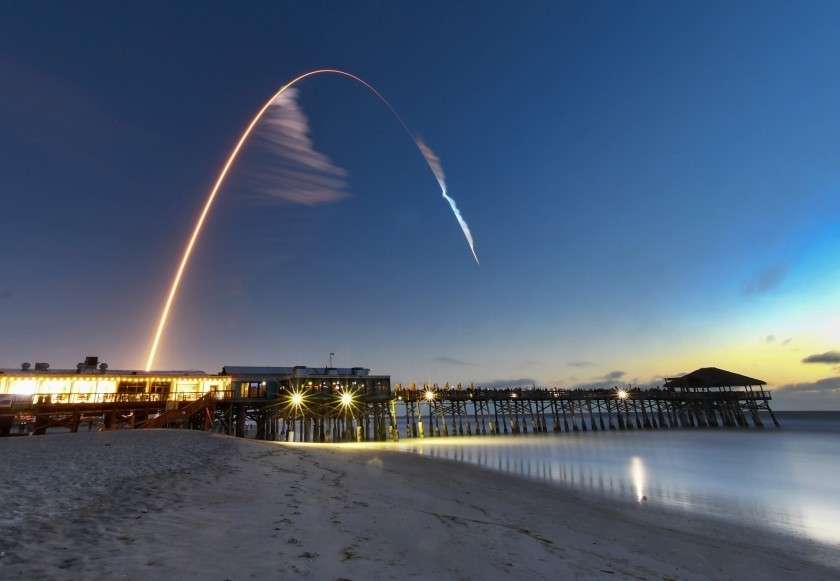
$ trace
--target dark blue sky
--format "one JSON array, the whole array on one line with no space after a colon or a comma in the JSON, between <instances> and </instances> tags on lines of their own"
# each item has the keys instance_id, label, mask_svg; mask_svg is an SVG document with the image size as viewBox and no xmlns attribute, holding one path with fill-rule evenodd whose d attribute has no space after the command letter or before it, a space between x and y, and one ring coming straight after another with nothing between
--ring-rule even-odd
<instances>
[{"instance_id":1,"label":"dark blue sky","mask_svg":"<svg viewBox=\"0 0 840 581\"><path fill-rule=\"evenodd\" d=\"M214 208L189 270L159 357L160 367L218 368L221 364L322 363L332 350L341 364L365 364L407 381L524 378L569 384L615 379L639 382L713 363L784 385L840 376L834 368L799 363L804 356L840 347L837 278L839 271L840 6L829 3L423 3L270 3L245 6L214 5L3 3L0 9L0 256L2 260L0 357L4 366L38 358L67 366L86 353L98 353L119 367L141 367L165 289L190 226L225 155L250 116L287 79L310 68L333 66L353 72L373 83L441 157L453 196L473 229L482 265L473 264L457 225L416 149L381 103L347 79L310 78L300 86L299 104L308 118L315 148L347 171L350 197L333 204L298 206L261 196L248 179L270 161L247 148Z\"/></svg>"}]
</instances>

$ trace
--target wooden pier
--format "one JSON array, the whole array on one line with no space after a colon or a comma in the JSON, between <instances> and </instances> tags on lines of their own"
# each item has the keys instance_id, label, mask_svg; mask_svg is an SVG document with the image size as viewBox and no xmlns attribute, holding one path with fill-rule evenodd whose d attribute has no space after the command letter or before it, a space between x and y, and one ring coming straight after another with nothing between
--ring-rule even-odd
<instances>
[{"instance_id":1,"label":"wooden pier","mask_svg":"<svg viewBox=\"0 0 840 581\"><path fill-rule=\"evenodd\" d=\"M14 434L13 425L29 420L31 433L42 434L50 427L64 426L75 432L86 423L99 429L134 428L181 428L211 430L236 436L270 440L313 442L381 441L408 438L642 430L763 428L768 420L777 428L780 424L770 408L771 394L763 388L763 381L713 368L704 368L679 378L669 378L663 386L655 388L568 389L542 388L489 389L472 386L401 386L361 390L307 389L304 384L269 394L265 389L248 393L220 388L177 401L152 394L118 394L82 403L56 403L47 399L13 402L0 410L0 434Z\"/></svg>"},{"instance_id":2,"label":"wooden pier","mask_svg":"<svg viewBox=\"0 0 840 581\"><path fill-rule=\"evenodd\" d=\"M405 411L402 415L404 426L394 426L407 437L468 436L472 435L667 429L686 428L732 428L765 427L761 413L765 411L776 427L780 426L769 405L770 393L763 390L749 390L680 392L669 389L609 389L587 390L523 389L506 390L464 389L404 389L397 387L397 400Z\"/></svg>"}]
</instances>

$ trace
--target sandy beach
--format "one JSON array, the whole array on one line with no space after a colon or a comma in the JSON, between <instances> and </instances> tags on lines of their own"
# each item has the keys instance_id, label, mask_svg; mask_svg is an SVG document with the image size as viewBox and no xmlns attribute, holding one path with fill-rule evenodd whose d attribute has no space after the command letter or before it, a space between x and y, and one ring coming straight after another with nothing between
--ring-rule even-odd
<instances>
[{"instance_id":1,"label":"sandy beach","mask_svg":"<svg viewBox=\"0 0 840 581\"><path fill-rule=\"evenodd\" d=\"M840 556L835 548L702 518L689 518L649 507L612 502L464 464L369 448L288 445L245 440L199 432L149 430L0 439L0 482L3 492L0 515L0 579L294 579L305 577L316 579L591 579L832 579L840 575Z\"/></svg>"}]
</instances>

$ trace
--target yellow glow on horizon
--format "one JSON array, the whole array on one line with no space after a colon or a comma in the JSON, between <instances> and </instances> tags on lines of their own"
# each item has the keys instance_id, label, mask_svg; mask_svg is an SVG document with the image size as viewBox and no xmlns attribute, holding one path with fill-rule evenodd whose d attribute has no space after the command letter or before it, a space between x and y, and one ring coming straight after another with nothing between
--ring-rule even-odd
<instances>
[{"instance_id":1,"label":"yellow glow on horizon","mask_svg":"<svg viewBox=\"0 0 840 581\"><path fill-rule=\"evenodd\" d=\"M812 337L799 335L786 345L782 345L784 338L768 343L761 337L738 343L734 341L714 346L709 345L695 350L683 349L681 353L667 354L663 357L649 359L648 366L662 365L661 360L667 360L672 369L661 370L658 374L673 374L692 371L699 367L714 366L761 379L767 382L770 387L795 383L810 382L833 374L832 367L824 365L802 363L802 359L809 355L830 350L832 345Z\"/></svg>"}]
</instances>

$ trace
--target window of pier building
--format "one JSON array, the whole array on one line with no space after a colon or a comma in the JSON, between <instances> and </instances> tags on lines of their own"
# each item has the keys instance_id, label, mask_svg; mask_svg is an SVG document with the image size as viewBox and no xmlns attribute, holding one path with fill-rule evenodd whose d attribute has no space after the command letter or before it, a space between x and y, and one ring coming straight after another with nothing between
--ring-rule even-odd
<instances>
[{"instance_id":1,"label":"window of pier building","mask_svg":"<svg viewBox=\"0 0 840 581\"><path fill-rule=\"evenodd\" d=\"M152 381L150 388L149 393L161 399L168 399L169 394L171 390L172 382L170 381Z\"/></svg>"},{"instance_id":2,"label":"window of pier building","mask_svg":"<svg viewBox=\"0 0 840 581\"><path fill-rule=\"evenodd\" d=\"M146 390L146 381L120 381L117 388L117 393L121 395L133 395L144 394Z\"/></svg>"},{"instance_id":3,"label":"window of pier building","mask_svg":"<svg viewBox=\"0 0 840 581\"><path fill-rule=\"evenodd\" d=\"M265 398L267 393L267 381L247 381L241 383L241 389L242 397L251 398Z\"/></svg>"}]
</instances>

